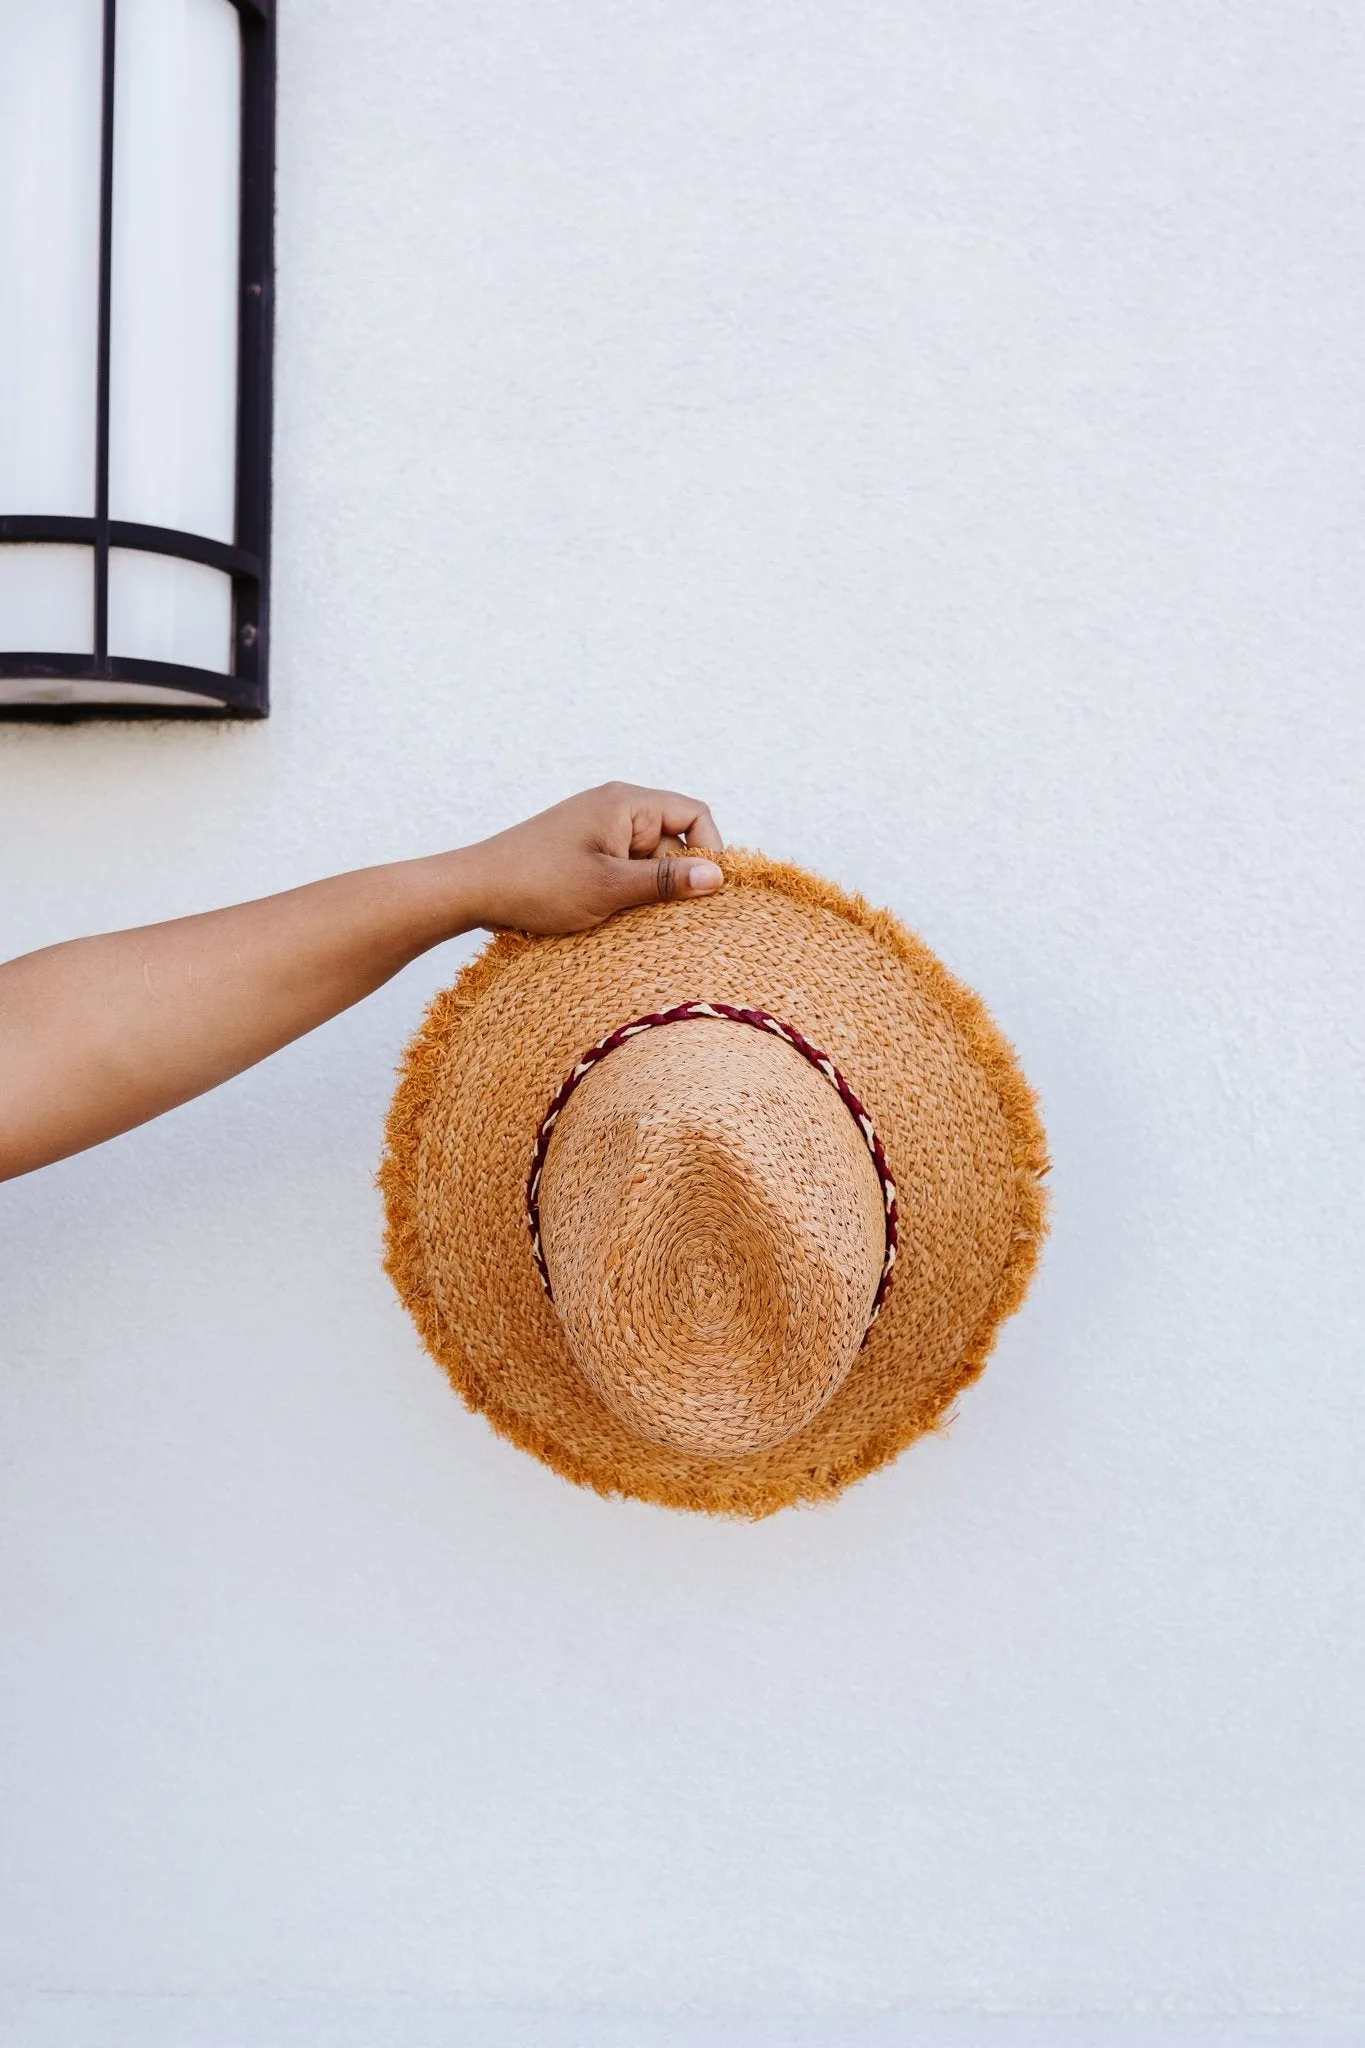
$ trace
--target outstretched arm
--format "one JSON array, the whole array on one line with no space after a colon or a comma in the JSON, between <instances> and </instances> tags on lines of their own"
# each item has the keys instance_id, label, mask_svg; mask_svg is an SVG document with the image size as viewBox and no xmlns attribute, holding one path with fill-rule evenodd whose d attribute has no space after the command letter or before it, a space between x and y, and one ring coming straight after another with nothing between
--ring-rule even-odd
<instances>
[{"instance_id":1,"label":"outstretched arm","mask_svg":"<svg viewBox=\"0 0 1365 2048\"><path fill-rule=\"evenodd\" d=\"M0 1179L18 1175L113 1137L219 1084L365 997L428 948L479 925L551 933L587 929L627 906L714 891L723 880L714 862L660 857L683 843L704 850L721 846L707 807L677 794L616 783L576 796L501 834L465 849L345 874L267 898L157 925L58 944L0 966Z\"/></svg>"}]
</instances>

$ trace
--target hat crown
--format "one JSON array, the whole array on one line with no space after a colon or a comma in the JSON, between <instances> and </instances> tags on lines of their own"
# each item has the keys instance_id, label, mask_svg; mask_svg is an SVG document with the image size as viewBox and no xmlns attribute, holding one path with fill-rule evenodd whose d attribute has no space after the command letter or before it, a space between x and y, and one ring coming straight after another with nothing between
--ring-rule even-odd
<instances>
[{"instance_id":1,"label":"hat crown","mask_svg":"<svg viewBox=\"0 0 1365 2048\"><path fill-rule=\"evenodd\" d=\"M703 1017L641 1033L603 1058L564 1104L546 1154L540 1189L540 1236L555 1303L574 1358L608 1407L637 1434L692 1456L745 1457L791 1438L825 1407L849 1372L869 1323L886 1251L883 1189L863 1134L832 1085L788 1044L739 1023Z\"/></svg>"}]
</instances>

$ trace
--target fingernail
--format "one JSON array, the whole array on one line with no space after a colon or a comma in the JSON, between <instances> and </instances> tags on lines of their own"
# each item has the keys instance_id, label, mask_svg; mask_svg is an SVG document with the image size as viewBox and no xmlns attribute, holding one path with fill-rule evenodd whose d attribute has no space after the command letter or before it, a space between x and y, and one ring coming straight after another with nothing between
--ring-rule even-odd
<instances>
[{"instance_id":1,"label":"fingernail","mask_svg":"<svg viewBox=\"0 0 1365 2048\"><path fill-rule=\"evenodd\" d=\"M710 861L698 860L690 864L688 875L688 886L690 894L701 894L712 893L723 884L723 874L719 866Z\"/></svg>"}]
</instances>

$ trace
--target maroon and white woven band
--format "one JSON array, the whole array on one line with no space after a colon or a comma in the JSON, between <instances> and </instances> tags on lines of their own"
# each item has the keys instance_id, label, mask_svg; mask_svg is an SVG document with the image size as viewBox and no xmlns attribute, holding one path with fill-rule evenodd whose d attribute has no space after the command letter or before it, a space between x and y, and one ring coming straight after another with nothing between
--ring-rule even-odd
<instances>
[{"instance_id":1,"label":"maroon and white woven band","mask_svg":"<svg viewBox=\"0 0 1365 2048\"><path fill-rule=\"evenodd\" d=\"M555 1124L575 1088L602 1059L630 1039L652 1028L696 1019L721 1018L771 1033L791 1046L830 1082L852 1115L866 1143L882 1187L885 1217L885 1252L883 1266L868 1325L876 1320L889 1287L897 1256L898 1234L897 1193L880 1139L863 1104L832 1061L794 1028L764 1011L696 1001L647 1015L615 1029L583 1054L556 1094L539 1128L526 1190L526 1207L535 1262L547 1296L553 1299L551 1280L541 1244L538 1190Z\"/></svg>"}]
</instances>

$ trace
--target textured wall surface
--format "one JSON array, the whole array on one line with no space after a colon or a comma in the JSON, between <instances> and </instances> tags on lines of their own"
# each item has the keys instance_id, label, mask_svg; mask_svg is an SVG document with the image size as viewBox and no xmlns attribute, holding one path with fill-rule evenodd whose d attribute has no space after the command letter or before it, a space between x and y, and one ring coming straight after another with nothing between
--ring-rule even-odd
<instances>
[{"instance_id":1,"label":"textured wall surface","mask_svg":"<svg viewBox=\"0 0 1365 2048\"><path fill-rule=\"evenodd\" d=\"M1362 15L1331 0L1041 0L744 0L282 1L275 716L261 728L0 729L0 951L173 914L474 836L611 772L696 789L732 838L800 859L895 905L993 1005L1042 1091L1055 1153L1056 1228L1039 1287L950 1429L824 1511L737 1528L589 1498L490 1436L426 1362L380 1271L373 1172L395 1057L458 947L234 1085L102 1150L0 1190L1 1985L28 1992L360 1997L558 2005L1336 2014L1365 2010L1365 1389L1362 1385L1360 338L1365 322L1357 179Z\"/></svg>"}]
</instances>

